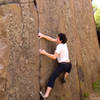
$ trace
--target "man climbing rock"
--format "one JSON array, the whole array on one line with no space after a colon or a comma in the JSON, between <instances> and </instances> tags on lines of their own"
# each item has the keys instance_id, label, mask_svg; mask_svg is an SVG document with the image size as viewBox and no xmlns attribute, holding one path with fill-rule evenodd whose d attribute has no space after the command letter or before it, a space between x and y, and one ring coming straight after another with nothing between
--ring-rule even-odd
<instances>
[{"instance_id":1,"label":"man climbing rock","mask_svg":"<svg viewBox=\"0 0 100 100\"><path fill-rule=\"evenodd\" d=\"M66 41L67 43L67 38L65 34L61 33L59 33L56 39L53 38L48 36L41 33L38 33L38 36L41 38L43 38L50 41L57 43L57 46L55 51L54 54L51 54L47 52L46 51L41 49L39 50L40 54L44 55L54 60L58 59L57 60L58 62L58 66L50 77L47 85L47 89L44 95L41 91L40 93L43 98L47 98L49 95L51 91L54 86L54 83L56 79L61 73L65 72L65 74L63 80L64 81L65 81L67 77L71 70L72 66L71 62L70 62L68 49L67 45Z\"/></svg>"}]
</instances>

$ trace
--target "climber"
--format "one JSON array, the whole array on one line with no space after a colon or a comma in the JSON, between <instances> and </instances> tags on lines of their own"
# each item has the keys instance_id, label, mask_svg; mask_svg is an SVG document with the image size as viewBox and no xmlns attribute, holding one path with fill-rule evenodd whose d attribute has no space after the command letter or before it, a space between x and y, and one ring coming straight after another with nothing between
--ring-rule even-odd
<instances>
[{"instance_id":1,"label":"climber","mask_svg":"<svg viewBox=\"0 0 100 100\"><path fill-rule=\"evenodd\" d=\"M46 51L41 49L39 50L40 54L44 55L54 60L56 60L57 58L58 62L58 66L53 73L50 78L47 85L47 89L44 95L40 90L40 92L41 96L46 99L49 95L51 91L54 86L54 83L56 79L61 73L65 72L63 80L65 83L65 81L71 70L72 66L71 62L70 62L68 49L67 45L66 41L67 43L67 38L65 34L63 33L59 33L56 39L53 38L49 36L45 35L41 33L38 33L39 38L43 38L50 41L57 43L57 46L54 54L51 54L47 52Z\"/></svg>"}]
</instances>

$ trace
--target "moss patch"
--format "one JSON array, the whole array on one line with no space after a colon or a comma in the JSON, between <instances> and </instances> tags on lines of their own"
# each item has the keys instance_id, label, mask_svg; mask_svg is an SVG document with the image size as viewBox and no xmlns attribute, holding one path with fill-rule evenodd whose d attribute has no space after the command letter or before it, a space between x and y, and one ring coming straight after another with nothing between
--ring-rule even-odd
<instances>
[{"instance_id":1,"label":"moss patch","mask_svg":"<svg viewBox=\"0 0 100 100\"><path fill-rule=\"evenodd\" d=\"M87 92L86 91L83 95L83 100L86 100L84 99L89 98L90 94Z\"/></svg>"},{"instance_id":2,"label":"moss patch","mask_svg":"<svg viewBox=\"0 0 100 100\"><path fill-rule=\"evenodd\" d=\"M95 92L99 92L100 94L100 78L94 82L93 85L93 89Z\"/></svg>"}]
</instances>

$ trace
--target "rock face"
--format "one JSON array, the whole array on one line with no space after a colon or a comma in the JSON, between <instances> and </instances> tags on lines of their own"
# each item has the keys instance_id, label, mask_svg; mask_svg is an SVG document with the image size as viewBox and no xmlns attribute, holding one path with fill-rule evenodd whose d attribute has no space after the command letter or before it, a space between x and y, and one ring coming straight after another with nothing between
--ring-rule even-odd
<instances>
[{"instance_id":1,"label":"rock face","mask_svg":"<svg viewBox=\"0 0 100 100\"><path fill-rule=\"evenodd\" d=\"M66 83L64 84L61 83L59 77L56 81L55 86L48 100L82 100L82 94L88 91L92 91L92 82L96 80L99 76L100 70L100 51L98 43L93 14L92 8L90 0L0 0L0 100L41 100L39 93L40 90L45 91L47 82L49 77L57 65L56 61L52 61L52 60L44 56L40 56L38 51L40 47L41 48L46 49L48 52L53 53L55 49L56 44L49 42L45 40L38 40L37 34L39 31L50 36L55 37L59 32L63 32L67 35L68 39L68 44L70 55L70 57L73 67L69 77Z\"/></svg>"}]
</instances>

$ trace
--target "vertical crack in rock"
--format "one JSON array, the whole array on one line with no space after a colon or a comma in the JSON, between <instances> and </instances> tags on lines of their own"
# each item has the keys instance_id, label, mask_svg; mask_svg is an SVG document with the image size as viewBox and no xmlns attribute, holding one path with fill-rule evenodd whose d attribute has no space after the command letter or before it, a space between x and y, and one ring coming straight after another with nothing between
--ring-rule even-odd
<instances>
[{"instance_id":1,"label":"vertical crack in rock","mask_svg":"<svg viewBox=\"0 0 100 100\"><path fill-rule=\"evenodd\" d=\"M39 20L39 13L38 9L37 2L36 0L33 0L33 2L35 6L37 12L38 20L38 32L40 32L40 28L39 23L40 25Z\"/></svg>"},{"instance_id":2,"label":"vertical crack in rock","mask_svg":"<svg viewBox=\"0 0 100 100\"><path fill-rule=\"evenodd\" d=\"M33 0L33 2L36 8L37 8L37 4L36 0Z\"/></svg>"},{"instance_id":3,"label":"vertical crack in rock","mask_svg":"<svg viewBox=\"0 0 100 100\"><path fill-rule=\"evenodd\" d=\"M76 60L76 65L78 77L79 84L80 94L80 99L82 99L82 93L81 84L80 80L81 82L79 74L79 70L78 66L79 66L77 61Z\"/></svg>"},{"instance_id":4,"label":"vertical crack in rock","mask_svg":"<svg viewBox=\"0 0 100 100\"><path fill-rule=\"evenodd\" d=\"M35 6L37 12L38 22L38 28L37 33L41 32L40 31L40 26L39 15L39 11L38 7L37 2L36 0L33 0L33 2ZM41 83L40 85L41 77L40 73L41 71L41 56L40 54L39 61L39 80L40 92L41 90ZM40 48L40 39L39 41L39 50ZM40 100L42 100L41 96L40 95Z\"/></svg>"},{"instance_id":5,"label":"vertical crack in rock","mask_svg":"<svg viewBox=\"0 0 100 100\"><path fill-rule=\"evenodd\" d=\"M80 66L78 69L78 73L79 79L80 81L84 82L84 74Z\"/></svg>"}]
</instances>

